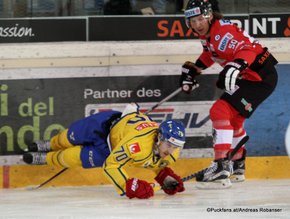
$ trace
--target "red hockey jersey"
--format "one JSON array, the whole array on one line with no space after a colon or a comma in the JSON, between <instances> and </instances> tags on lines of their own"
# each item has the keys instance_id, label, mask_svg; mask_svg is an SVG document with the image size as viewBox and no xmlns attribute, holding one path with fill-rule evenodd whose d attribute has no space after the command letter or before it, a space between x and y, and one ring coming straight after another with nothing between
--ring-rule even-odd
<instances>
[{"instance_id":1,"label":"red hockey jersey","mask_svg":"<svg viewBox=\"0 0 290 219\"><path fill-rule=\"evenodd\" d=\"M210 66L215 62L219 63L224 68L225 64L239 58L247 61L249 66L253 63L256 57L264 51L260 43L252 37L245 31L239 28L234 24L227 20L219 19L221 20L215 20L211 26L210 33L210 37L200 36L201 42L203 47L203 51L199 58L202 62L204 64L208 67ZM249 68L248 68L241 72L243 79L256 81L260 81L262 79L257 72L255 72Z\"/></svg>"}]
</instances>

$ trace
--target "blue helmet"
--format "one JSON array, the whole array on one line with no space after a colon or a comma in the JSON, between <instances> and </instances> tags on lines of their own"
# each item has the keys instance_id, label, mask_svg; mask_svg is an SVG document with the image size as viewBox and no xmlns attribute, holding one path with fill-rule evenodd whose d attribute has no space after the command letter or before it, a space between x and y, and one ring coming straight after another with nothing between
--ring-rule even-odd
<instances>
[{"instance_id":1,"label":"blue helmet","mask_svg":"<svg viewBox=\"0 0 290 219\"><path fill-rule=\"evenodd\" d=\"M175 120L167 120L163 122L162 122L159 127L159 139L162 141L167 141L174 145L182 148L184 146L185 142L185 129L184 125L180 122Z\"/></svg>"}]
</instances>

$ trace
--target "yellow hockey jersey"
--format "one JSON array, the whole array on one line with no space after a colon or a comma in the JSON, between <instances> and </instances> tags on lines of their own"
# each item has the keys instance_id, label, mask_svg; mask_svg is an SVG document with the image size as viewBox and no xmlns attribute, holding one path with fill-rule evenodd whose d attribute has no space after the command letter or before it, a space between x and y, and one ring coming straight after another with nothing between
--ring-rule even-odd
<instances>
[{"instance_id":1,"label":"yellow hockey jersey","mask_svg":"<svg viewBox=\"0 0 290 219\"><path fill-rule=\"evenodd\" d=\"M172 154L167 156L163 159L154 154L154 147L157 141L158 129L159 125L153 121L146 115L138 113L130 113L120 119L112 128L110 132L109 139L111 147L111 153L104 163L103 168L106 176L115 186L120 195L124 195L126 191L126 182L129 178L133 178L134 176L129 177L124 169L125 166L129 165L135 167L139 167L151 169L157 174L162 169L168 165L173 163L178 159L180 150L176 149Z\"/></svg>"}]
</instances>

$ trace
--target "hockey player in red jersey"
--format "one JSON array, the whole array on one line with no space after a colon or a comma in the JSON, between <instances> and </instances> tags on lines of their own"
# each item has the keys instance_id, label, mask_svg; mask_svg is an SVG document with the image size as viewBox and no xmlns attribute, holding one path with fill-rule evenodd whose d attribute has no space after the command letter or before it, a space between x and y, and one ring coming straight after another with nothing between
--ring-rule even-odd
<instances>
[{"instance_id":1,"label":"hockey player in red jersey","mask_svg":"<svg viewBox=\"0 0 290 219\"><path fill-rule=\"evenodd\" d=\"M277 74L275 66L278 63L271 53L256 40L228 20L224 20L221 14L212 11L210 3L206 0L190 0L187 5L185 12L185 18L187 26L197 33L204 49L195 63L187 61L182 67L182 72L179 83L185 93L189 93L196 82L195 77L201 74L203 70L209 67L215 62L221 65L223 69L219 74L216 86L224 91L220 98L214 103L210 110L210 118L212 122L213 130L213 136L214 160L209 167L200 171L196 178L198 188L226 188L231 186L231 181L244 181L245 162L246 150L244 146L239 150L230 162L226 159L228 154L246 134L244 127L244 123L245 119L250 117L259 105L272 93L276 86L277 80Z\"/></svg>"}]
</instances>

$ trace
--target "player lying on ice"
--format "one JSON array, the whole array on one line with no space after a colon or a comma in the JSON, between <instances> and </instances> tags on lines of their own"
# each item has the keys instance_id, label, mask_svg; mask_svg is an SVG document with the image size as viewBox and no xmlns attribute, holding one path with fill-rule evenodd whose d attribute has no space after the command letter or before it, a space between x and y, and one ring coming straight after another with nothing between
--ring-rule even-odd
<instances>
[{"instance_id":1,"label":"player lying on ice","mask_svg":"<svg viewBox=\"0 0 290 219\"><path fill-rule=\"evenodd\" d=\"M148 116L139 112L137 104L128 104L123 113L116 111L108 111L98 113L72 123L69 128L52 137L50 141L38 141L29 146L29 152L23 155L23 159L27 164L38 165L46 164L59 167L80 167L87 168L102 167L106 176L114 185L120 195L125 195L130 198L136 198L145 199L154 195L154 191L150 183L136 178L130 178L124 169L128 165L150 169L156 173L155 179L161 186L165 187L164 192L170 195L185 191L182 179L171 170L168 166L176 161L185 142L185 129L182 123L174 120L166 120L159 125Z\"/></svg>"},{"instance_id":2,"label":"player lying on ice","mask_svg":"<svg viewBox=\"0 0 290 219\"><path fill-rule=\"evenodd\" d=\"M202 43L203 51L195 63L189 62L185 62L182 68L182 74L180 78L180 85L184 92L190 93L195 82L195 77L201 74L203 70L209 67L216 61L223 69L219 74L216 86L224 91L220 98L214 103L210 110L210 118L212 122L213 130L213 134L214 160L209 167L199 172L196 177L198 188L226 188L231 186L230 176L233 181L243 181L244 179L246 149L243 147L237 152L233 158L233 163L227 160L228 153L246 136L246 132L244 128L245 119L249 118L261 103L272 93L276 86L277 82L277 73L275 67L277 61L271 54L266 47L264 47L256 40L249 36L246 32L227 20L223 19L221 14L212 11L211 6L208 0L189 0L185 12L185 18L187 26L198 35Z\"/></svg>"}]
</instances>

